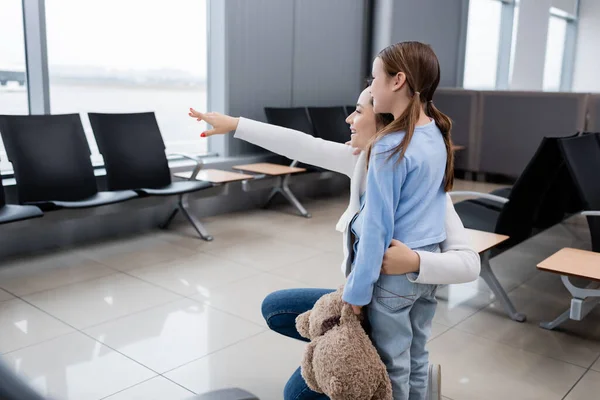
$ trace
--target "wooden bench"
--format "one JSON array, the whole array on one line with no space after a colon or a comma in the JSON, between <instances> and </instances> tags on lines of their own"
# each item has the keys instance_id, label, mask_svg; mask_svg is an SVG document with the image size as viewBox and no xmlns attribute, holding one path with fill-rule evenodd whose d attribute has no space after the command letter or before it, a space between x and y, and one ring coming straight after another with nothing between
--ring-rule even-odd
<instances>
[{"instance_id":1,"label":"wooden bench","mask_svg":"<svg viewBox=\"0 0 600 400\"><path fill-rule=\"evenodd\" d=\"M310 218L311 216L296 197L289 187L289 180L292 175L299 173L306 172L306 168L299 168L294 166L298 163L295 161L289 166L270 163L258 163L234 166L233 169L258 174L254 176L254 179L260 179L268 177L276 178L277 182L269 195L264 207L268 207L277 194L281 194L290 204L296 208L303 217ZM246 192L251 190L247 180L241 184Z\"/></svg>"},{"instance_id":2,"label":"wooden bench","mask_svg":"<svg viewBox=\"0 0 600 400\"><path fill-rule=\"evenodd\" d=\"M549 322L541 322L540 327L547 329L553 329L570 319L581 321L600 301L600 253L572 248L563 248L538 264L537 266L538 270L559 274L563 283L572 296L570 308L564 312L554 320ZM570 281L570 277L583 278L590 281L587 287L583 288L576 286Z\"/></svg>"},{"instance_id":3,"label":"wooden bench","mask_svg":"<svg viewBox=\"0 0 600 400\"><path fill-rule=\"evenodd\" d=\"M509 236L471 229L466 229L474 249L481 255L481 270L480 275L497 298L501 303L505 311L510 318L518 322L523 322L527 319L524 314L517 312L512 302L491 268L489 260L489 252L496 246L509 239Z\"/></svg>"},{"instance_id":4,"label":"wooden bench","mask_svg":"<svg viewBox=\"0 0 600 400\"><path fill-rule=\"evenodd\" d=\"M282 165L270 163L254 163L256 164L251 164L234 166L233 169L267 175L272 176L278 176L292 174L306 171L306 168L301 168Z\"/></svg>"}]
</instances>

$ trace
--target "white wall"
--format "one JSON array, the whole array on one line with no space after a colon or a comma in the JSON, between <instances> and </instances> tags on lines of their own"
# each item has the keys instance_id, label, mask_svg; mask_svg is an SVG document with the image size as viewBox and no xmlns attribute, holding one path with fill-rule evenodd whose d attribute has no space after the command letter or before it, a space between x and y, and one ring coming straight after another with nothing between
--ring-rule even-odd
<instances>
[{"instance_id":1,"label":"white wall","mask_svg":"<svg viewBox=\"0 0 600 400\"><path fill-rule=\"evenodd\" d=\"M511 81L509 85L511 90L526 90L539 91L543 90L544 67L545 61L550 8L554 0L521 0L519 10L518 25L516 39L513 71Z\"/></svg>"},{"instance_id":2,"label":"white wall","mask_svg":"<svg viewBox=\"0 0 600 400\"><path fill-rule=\"evenodd\" d=\"M599 72L600 58L599 54L600 50L600 1L596 0L580 0L578 31L574 72L573 91L584 92L600 92L600 76Z\"/></svg>"}]
</instances>

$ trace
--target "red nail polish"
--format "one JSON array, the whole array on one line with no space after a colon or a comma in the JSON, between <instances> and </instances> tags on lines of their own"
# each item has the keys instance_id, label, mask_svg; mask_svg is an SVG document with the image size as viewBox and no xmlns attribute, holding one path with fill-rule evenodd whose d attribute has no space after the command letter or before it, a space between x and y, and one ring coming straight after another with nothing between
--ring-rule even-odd
<instances>
[{"instance_id":1,"label":"red nail polish","mask_svg":"<svg viewBox=\"0 0 600 400\"><path fill-rule=\"evenodd\" d=\"M199 136L204 137L206 137L206 135L207 134L203 133Z\"/></svg>"}]
</instances>

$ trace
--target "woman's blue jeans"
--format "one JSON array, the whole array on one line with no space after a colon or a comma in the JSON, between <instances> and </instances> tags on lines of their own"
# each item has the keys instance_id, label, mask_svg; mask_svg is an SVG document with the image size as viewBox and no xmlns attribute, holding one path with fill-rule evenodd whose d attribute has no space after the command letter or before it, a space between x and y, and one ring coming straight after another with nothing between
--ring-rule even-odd
<instances>
[{"instance_id":1,"label":"woman's blue jeans","mask_svg":"<svg viewBox=\"0 0 600 400\"><path fill-rule=\"evenodd\" d=\"M262 314L270 329L283 335L303 341L309 341L298 334L295 325L295 321L297 316L307 311L312 309L317 300L324 295L335 291L330 289L292 289L277 291L267 296L264 300L262 306ZM289 379L284 390L284 400L298 400L329 399L326 395L314 392L307 385L301 375L299 367Z\"/></svg>"}]
</instances>

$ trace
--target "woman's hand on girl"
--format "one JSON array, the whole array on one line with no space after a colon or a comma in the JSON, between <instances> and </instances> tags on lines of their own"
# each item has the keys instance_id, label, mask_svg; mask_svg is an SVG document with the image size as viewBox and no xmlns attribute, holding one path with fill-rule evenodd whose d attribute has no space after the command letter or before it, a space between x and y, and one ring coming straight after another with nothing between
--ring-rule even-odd
<instances>
[{"instance_id":1,"label":"woman's hand on girl","mask_svg":"<svg viewBox=\"0 0 600 400\"><path fill-rule=\"evenodd\" d=\"M399 275L414 272L418 272L420 267L420 258L418 254L403 243L394 239L384 255L381 273L387 275Z\"/></svg>"},{"instance_id":2,"label":"woman's hand on girl","mask_svg":"<svg viewBox=\"0 0 600 400\"><path fill-rule=\"evenodd\" d=\"M206 137L218 134L224 134L237 129L239 118L235 118L230 116L214 112L202 113L191 108L188 115L198 121L204 121L213 127L207 131L201 133L201 137Z\"/></svg>"}]
</instances>

